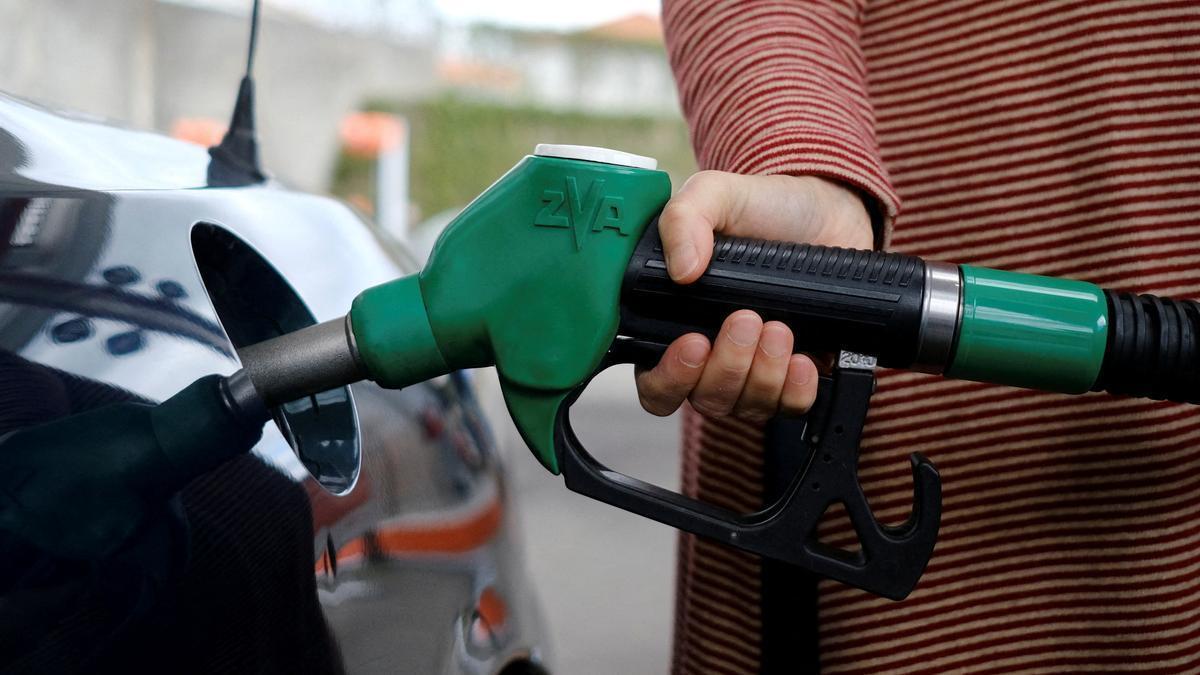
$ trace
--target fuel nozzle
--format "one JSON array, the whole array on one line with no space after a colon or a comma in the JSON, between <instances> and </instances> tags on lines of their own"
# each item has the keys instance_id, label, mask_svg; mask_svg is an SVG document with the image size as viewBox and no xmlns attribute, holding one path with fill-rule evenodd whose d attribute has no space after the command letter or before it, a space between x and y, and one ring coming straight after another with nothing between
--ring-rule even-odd
<instances>
[{"instance_id":1,"label":"fuel nozzle","mask_svg":"<svg viewBox=\"0 0 1200 675\"><path fill-rule=\"evenodd\" d=\"M654 520L900 600L912 591L933 552L941 517L941 482L931 461L913 454L913 517L899 529L875 520L857 477L858 448L878 365L942 374L948 377L1074 394L1095 390L1196 402L1200 309L1197 303L1115 293L1085 282L928 261L910 255L716 236L710 264L697 281L683 286L670 280L655 218L670 196L669 178L650 159L596 148L540 146L469 205L441 234L424 271L365 290L356 298L347 316L242 350L247 377L269 406L364 378L397 389L458 369L495 366L511 418L536 457L570 489ZM726 511L613 471L592 457L571 428L570 409L596 372L619 362L651 367L674 338L693 331L714 337L727 315L745 307L792 327L797 351L840 354L795 445L815 457L772 505L749 515ZM831 551L813 536L821 514L834 502L845 505L862 544L859 554Z\"/></svg>"}]
</instances>

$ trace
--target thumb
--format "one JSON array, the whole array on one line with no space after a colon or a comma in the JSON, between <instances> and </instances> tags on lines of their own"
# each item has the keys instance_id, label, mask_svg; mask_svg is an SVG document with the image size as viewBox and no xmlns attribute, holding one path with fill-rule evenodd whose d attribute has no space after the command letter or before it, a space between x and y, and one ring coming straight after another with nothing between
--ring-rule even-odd
<instances>
[{"instance_id":1,"label":"thumb","mask_svg":"<svg viewBox=\"0 0 1200 675\"><path fill-rule=\"evenodd\" d=\"M715 171L702 171L692 176L668 203L659 218L659 232L669 275L677 283L691 283L701 275L711 259L714 233L725 229L741 206L740 196L735 184L740 177Z\"/></svg>"}]
</instances>

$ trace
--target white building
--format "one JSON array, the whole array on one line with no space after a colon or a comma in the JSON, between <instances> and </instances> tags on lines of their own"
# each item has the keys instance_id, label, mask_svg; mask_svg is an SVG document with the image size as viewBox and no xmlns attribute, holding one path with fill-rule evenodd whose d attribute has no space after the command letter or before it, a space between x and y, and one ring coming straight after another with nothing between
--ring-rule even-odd
<instances>
[{"instance_id":1,"label":"white building","mask_svg":"<svg viewBox=\"0 0 1200 675\"><path fill-rule=\"evenodd\" d=\"M520 30L488 26L444 29L439 50L439 75L444 85L475 96L554 109L623 114L679 115L676 91L663 47L659 20L651 16L635 15L583 31L568 33Z\"/></svg>"}]
</instances>

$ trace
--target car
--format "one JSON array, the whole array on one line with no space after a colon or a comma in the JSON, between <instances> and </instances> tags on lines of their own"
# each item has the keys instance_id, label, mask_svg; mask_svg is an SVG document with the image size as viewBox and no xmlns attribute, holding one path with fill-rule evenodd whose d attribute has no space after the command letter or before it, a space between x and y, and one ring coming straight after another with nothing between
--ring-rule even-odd
<instances>
[{"instance_id":1,"label":"car","mask_svg":"<svg viewBox=\"0 0 1200 675\"><path fill-rule=\"evenodd\" d=\"M313 671L445 673L544 673L549 657L535 593L524 571L501 458L466 372L395 391L364 382L279 407L250 455L232 461L190 483L180 497L189 532L187 570L169 592L142 594L117 565L40 560L38 552L0 536L8 577L0 604L0 667L46 671L176 664L181 671ZM222 188L211 181L214 155L197 145L47 108L0 93L0 373L0 436L120 400L161 401L207 373L230 374L239 368L238 350L261 340L344 314L360 290L414 271L415 264L352 209L330 198L293 191L272 180Z\"/></svg>"}]
</instances>

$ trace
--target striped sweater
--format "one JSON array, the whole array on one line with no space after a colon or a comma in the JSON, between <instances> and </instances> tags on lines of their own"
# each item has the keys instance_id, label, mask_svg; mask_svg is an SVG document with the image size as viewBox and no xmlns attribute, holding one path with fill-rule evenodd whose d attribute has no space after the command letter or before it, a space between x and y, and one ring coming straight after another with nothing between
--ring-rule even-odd
<instances>
[{"instance_id":1,"label":"striped sweater","mask_svg":"<svg viewBox=\"0 0 1200 675\"><path fill-rule=\"evenodd\" d=\"M858 187L879 210L890 248L928 258L1083 279L1114 289L1193 298L1200 296L1200 7L1196 0L667 0L663 5L666 42L701 167L748 173L818 174ZM1188 406L1095 394L1071 397L884 371L868 419L859 470L870 501L881 520L902 522L912 498L907 454L921 451L940 467L945 491L941 538L925 575L910 599L896 604L826 580L819 588L820 661L825 672L1200 671L1200 414ZM749 672L760 668L760 585L758 560L685 535L680 544L675 672ZM685 425L684 490L713 502L748 511L761 504L761 435L733 421L709 421L690 414ZM841 523L832 520L821 527L823 538L845 545L855 539Z\"/></svg>"}]
</instances>

